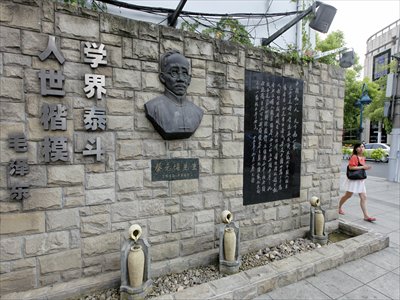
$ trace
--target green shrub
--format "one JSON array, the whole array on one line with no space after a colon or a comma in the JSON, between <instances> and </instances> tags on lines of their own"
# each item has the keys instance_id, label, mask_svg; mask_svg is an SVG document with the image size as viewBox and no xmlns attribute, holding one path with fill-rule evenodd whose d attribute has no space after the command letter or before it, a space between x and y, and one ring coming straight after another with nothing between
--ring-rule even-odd
<instances>
[{"instance_id":1,"label":"green shrub","mask_svg":"<svg viewBox=\"0 0 400 300\"><path fill-rule=\"evenodd\" d=\"M382 160L384 158L385 154L384 150L379 148L378 149L374 149L371 153L370 157L375 160Z\"/></svg>"},{"instance_id":2,"label":"green shrub","mask_svg":"<svg viewBox=\"0 0 400 300\"><path fill-rule=\"evenodd\" d=\"M351 148L343 147L342 148L342 154L345 155L350 156L352 154L352 150Z\"/></svg>"},{"instance_id":3,"label":"green shrub","mask_svg":"<svg viewBox=\"0 0 400 300\"><path fill-rule=\"evenodd\" d=\"M342 147L342 153L343 159L349 159L352 154L352 148L344 147Z\"/></svg>"}]
</instances>

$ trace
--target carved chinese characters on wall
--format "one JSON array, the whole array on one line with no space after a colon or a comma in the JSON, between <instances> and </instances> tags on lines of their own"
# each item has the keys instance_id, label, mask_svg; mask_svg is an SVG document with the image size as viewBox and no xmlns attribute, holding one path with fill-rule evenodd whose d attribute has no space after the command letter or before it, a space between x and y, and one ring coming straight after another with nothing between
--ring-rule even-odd
<instances>
[{"instance_id":1,"label":"carved chinese characters on wall","mask_svg":"<svg viewBox=\"0 0 400 300\"><path fill-rule=\"evenodd\" d=\"M68 107L62 103L49 103L43 102L40 111L40 123L44 131L66 131L67 129ZM30 171L28 160L24 158L10 159L7 170L7 176L15 178L9 181L10 195L10 199L15 200L22 200L29 197L29 184L25 182L18 182L16 178L27 175ZM41 142L41 155L45 163L64 163L70 161L70 156L68 144L68 137L59 135L45 137ZM37 74L40 85L40 93L42 97L51 97L56 96L61 98L65 96L64 86L66 79L61 70L47 69L40 69ZM102 131L106 130L106 111L103 104L98 104L84 109L83 122L86 131ZM85 74L81 79L85 81L85 86L82 91L89 99L93 98L98 101L103 100L106 94L105 83L105 76L97 74ZM107 64L105 46L100 44L85 42L83 52L84 56L83 61L91 66L92 69ZM104 151L101 144L101 138L97 136L89 136L85 144L85 148L75 152L81 152L83 156L94 156L96 161L104 161ZM56 38L53 36L49 36L46 48L38 56L42 62L52 57L56 59L59 64L64 64L65 58L56 43ZM28 145L26 136L22 133L10 134L8 141L9 147L17 153L27 152Z\"/></svg>"},{"instance_id":2,"label":"carved chinese characters on wall","mask_svg":"<svg viewBox=\"0 0 400 300\"><path fill-rule=\"evenodd\" d=\"M12 176L23 176L29 173L29 166L27 162L27 159L14 159L9 161L9 174Z\"/></svg>"},{"instance_id":3,"label":"carved chinese characters on wall","mask_svg":"<svg viewBox=\"0 0 400 300\"><path fill-rule=\"evenodd\" d=\"M83 155L85 156L89 156L93 155L96 157L96 161L102 161L103 159L104 152L101 147L101 141L100 137L96 137L98 138L90 138L83 151Z\"/></svg>"},{"instance_id":4,"label":"carved chinese characters on wall","mask_svg":"<svg viewBox=\"0 0 400 300\"><path fill-rule=\"evenodd\" d=\"M29 166L26 159L11 159L8 165L8 175L15 177L24 176L29 173ZM26 137L23 133L16 133L18 134L13 134L8 137L8 144L9 148L13 149L17 153L24 153L28 151L28 145ZM26 199L30 197L29 190L29 184L19 182L10 184L10 200L21 200Z\"/></svg>"},{"instance_id":5,"label":"carved chinese characters on wall","mask_svg":"<svg viewBox=\"0 0 400 300\"><path fill-rule=\"evenodd\" d=\"M106 95L105 82L105 76L96 74L85 74L85 86L84 91L86 94L87 98L91 98L96 95L97 100L101 100L103 94ZM103 44L97 45L96 43L92 43L86 42L84 49L85 59L84 57L84 62L90 64L91 68L96 68L100 65L106 65L107 61L104 59L107 54Z\"/></svg>"},{"instance_id":6,"label":"carved chinese characters on wall","mask_svg":"<svg viewBox=\"0 0 400 300\"><path fill-rule=\"evenodd\" d=\"M54 70L45 70L41 69L38 75L41 85L40 83L41 96L64 96L65 92L63 88L65 77L60 71ZM45 61L52 53L61 65L66 61L62 54L59 50L56 45L55 38L54 36L49 36L47 48L39 55L40 60Z\"/></svg>"},{"instance_id":7,"label":"carved chinese characters on wall","mask_svg":"<svg viewBox=\"0 0 400 300\"><path fill-rule=\"evenodd\" d=\"M105 46L101 43L99 46L95 43L86 42L85 44L84 51L85 56L84 61L86 63L90 63L91 68L97 68L99 64L102 65L107 65L107 61L103 58L105 58L107 54L106 53Z\"/></svg>"},{"instance_id":8,"label":"carved chinese characters on wall","mask_svg":"<svg viewBox=\"0 0 400 300\"><path fill-rule=\"evenodd\" d=\"M176 180L195 179L199 178L199 159L194 159L190 158L188 159L176 158L174 159L161 159L151 160L151 171L152 181L169 181Z\"/></svg>"},{"instance_id":9,"label":"carved chinese characters on wall","mask_svg":"<svg viewBox=\"0 0 400 300\"><path fill-rule=\"evenodd\" d=\"M16 152L21 152L19 153L26 152L27 152L28 146L27 140L24 134L22 133L19 133L11 135L8 138L9 148L13 149Z\"/></svg>"},{"instance_id":10,"label":"carved chinese characters on wall","mask_svg":"<svg viewBox=\"0 0 400 300\"><path fill-rule=\"evenodd\" d=\"M106 126L106 113L105 109L100 108L96 107L93 107L89 109L85 109L84 115L84 119L85 129L88 130L94 131L99 129L101 130L105 130Z\"/></svg>"},{"instance_id":11,"label":"carved chinese characters on wall","mask_svg":"<svg viewBox=\"0 0 400 300\"><path fill-rule=\"evenodd\" d=\"M44 130L50 130L54 131L59 130L63 131L67 130L67 108L62 104L51 104L43 103L41 109L41 115L40 122ZM66 137L59 136L55 137L45 137L42 143L42 152L45 162L68 161L68 142ZM61 71L51 70L42 70L38 74L41 83L40 87L42 96L64 96L65 92L63 88L65 78ZM47 48L38 56L42 61L47 59L52 53L61 65L66 61L57 47L54 36L49 36L48 44Z\"/></svg>"},{"instance_id":12,"label":"carved chinese characters on wall","mask_svg":"<svg viewBox=\"0 0 400 300\"><path fill-rule=\"evenodd\" d=\"M245 205L299 197L300 193L301 140L302 132L302 116L303 84L302 80L290 78L252 71L246 71L245 78L245 130L244 153L244 176L243 196Z\"/></svg>"},{"instance_id":13,"label":"carved chinese characters on wall","mask_svg":"<svg viewBox=\"0 0 400 300\"><path fill-rule=\"evenodd\" d=\"M67 130L67 109L64 105L60 104L55 105L49 104L43 104L42 107L41 113L41 117L40 121L43 126L44 130Z\"/></svg>"},{"instance_id":14,"label":"carved chinese characters on wall","mask_svg":"<svg viewBox=\"0 0 400 300\"><path fill-rule=\"evenodd\" d=\"M106 93L106 89L104 88L105 84L105 76L103 75L89 74L85 74L85 86L84 90L86 94L87 98L91 98L96 94L97 101L102 99L102 95Z\"/></svg>"},{"instance_id":15,"label":"carved chinese characters on wall","mask_svg":"<svg viewBox=\"0 0 400 300\"><path fill-rule=\"evenodd\" d=\"M84 126L87 131L95 131L100 130L104 131L106 128L106 110L103 108L94 106L90 108L85 108L84 113ZM84 62L90 64L91 68L94 69L101 65L107 65L106 57L107 55L104 44L99 44L86 42L84 48L84 56L85 54ZM103 100L103 95L106 96L105 81L105 76L96 74L85 74L85 86L84 91L87 98L93 98L95 95L97 100ZM83 156L94 156L97 161L103 161L104 157L104 150L102 149L101 138L99 137L92 137L87 140L85 147L82 152Z\"/></svg>"},{"instance_id":16,"label":"carved chinese characters on wall","mask_svg":"<svg viewBox=\"0 0 400 300\"><path fill-rule=\"evenodd\" d=\"M67 108L62 104L51 104L43 103L41 110L41 116L40 121L44 129L53 131L58 130L67 130ZM68 141L66 137L46 137L43 141L42 145L44 160L45 162L68 161ZM41 81L41 95L45 96L52 95L63 96L66 94L62 89L65 77L61 73L54 70L40 70L38 75ZM104 108L94 106L90 108L85 108L84 119L84 124L87 131L106 130L106 112ZM102 96L106 94L105 83L105 76L96 74L84 74L85 87L83 90L88 98L93 98L95 95L97 100L102 100ZM105 60L106 54L105 45L86 42L84 48L84 62L90 64L91 68L96 68L100 65L106 65L107 61ZM93 137L88 140L85 150L82 151L83 156L95 155L97 161L101 161L104 153L101 147L101 141L100 137ZM46 60L52 53L62 65L65 60L62 54L57 48L54 37L50 35L48 45L46 50L38 56L42 60Z\"/></svg>"}]
</instances>

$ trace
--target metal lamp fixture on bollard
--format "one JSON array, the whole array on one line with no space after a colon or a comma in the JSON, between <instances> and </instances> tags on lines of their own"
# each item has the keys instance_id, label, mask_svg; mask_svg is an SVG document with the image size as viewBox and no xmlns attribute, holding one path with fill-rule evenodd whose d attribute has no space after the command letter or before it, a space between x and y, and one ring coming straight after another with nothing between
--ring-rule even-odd
<instances>
[{"instance_id":1,"label":"metal lamp fixture on bollard","mask_svg":"<svg viewBox=\"0 0 400 300\"><path fill-rule=\"evenodd\" d=\"M359 138L360 142L362 139L363 126L362 128L363 113L364 105L367 105L371 103L372 101L370 97L369 98L368 89L366 83L364 83L362 87L362 94L361 98L353 105L360 107L360 123L359 134Z\"/></svg>"},{"instance_id":2,"label":"metal lamp fixture on bollard","mask_svg":"<svg viewBox=\"0 0 400 300\"><path fill-rule=\"evenodd\" d=\"M328 55L339 54L339 66L343 68L348 68L354 65L355 61L355 53L353 49L345 47L341 47L339 48L323 52L319 52L315 55L312 57L316 60L328 56Z\"/></svg>"}]
</instances>

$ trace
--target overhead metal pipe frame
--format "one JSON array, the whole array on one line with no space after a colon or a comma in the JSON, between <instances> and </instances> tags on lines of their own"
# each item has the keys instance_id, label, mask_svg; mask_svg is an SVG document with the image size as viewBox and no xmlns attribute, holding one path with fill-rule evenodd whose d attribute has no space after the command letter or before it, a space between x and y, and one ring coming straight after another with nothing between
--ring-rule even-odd
<instances>
[{"instance_id":1,"label":"overhead metal pipe frame","mask_svg":"<svg viewBox=\"0 0 400 300\"><path fill-rule=\"evenodd\" d=\"M188 0L181 0L176 9L174 12L169 14L168 17L168 26L172 27L176 27L177 23L177 20L185 5L187 1Z\"/></svg>"}]
</instances>

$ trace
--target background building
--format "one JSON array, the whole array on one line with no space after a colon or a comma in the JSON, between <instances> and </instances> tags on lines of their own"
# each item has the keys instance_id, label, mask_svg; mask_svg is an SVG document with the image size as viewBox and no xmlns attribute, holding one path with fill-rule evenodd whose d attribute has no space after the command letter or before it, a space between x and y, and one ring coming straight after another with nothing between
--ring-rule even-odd
<instances>
[{"instance_id":1,"label":"background building","mask_svg":"<svg viewBox=\"0 0 400 300\"><path fill-rule=\"evenodd\" d=\"M388 74L389 70L387 66L390 63L392 55L400 52L400 19L399 19L380 30L371 36L367 41L367 50L364 63L364 77L367 77L374 81ZM388 136L382 124L373 123L368 120L366 120L364 135L364 140L372 142L382 142L390 144L391 140L390 133Z\"/></svg>"}]
</instances>

